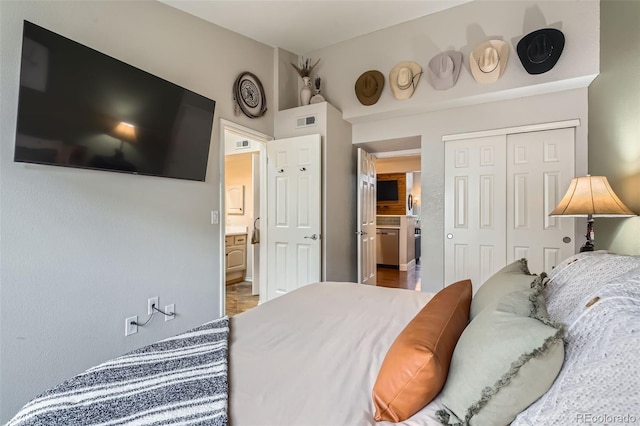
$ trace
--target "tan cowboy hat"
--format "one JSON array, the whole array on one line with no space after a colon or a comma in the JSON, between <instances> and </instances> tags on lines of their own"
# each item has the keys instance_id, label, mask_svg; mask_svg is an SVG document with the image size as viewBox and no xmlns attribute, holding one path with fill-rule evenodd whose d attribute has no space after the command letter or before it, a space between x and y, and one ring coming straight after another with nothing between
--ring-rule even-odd
<instances>
[{"instance_id":1,"label":"tan cowboy hat","mask_svg":"<svg viewBox=\"0 0 640 426\"><path fill-rule=\"evenodd\" d=\"M389 75L389 84L394 97L399 100L404 100L410 98L413 94L416 88L423 70L420 65L412 61L406 61L398 64L392 69Z\"/></svg>"},{"instance_id":2,"label":"tan cowboy hat","mask_svg":"<svg viewBox=\"0 0 640 426\"><path fill-rule=\"evenodd\" d=\"M355 94L362 105L369 106L375 104L378 100L382 92L384 85L384 76L380 71L374 70L369 70L362 74L357 80L355 84Z\"/></svg>"},{"instance_id":3,"label":"tan cowboy hat","mask_svg":"<svg viewBox=\"0 0 640 426\"><path fill-rule=\"evenodd\" d=\"M445 90L454 86L459 76L462 63L462 52L450 50L436 55L430 60L428 65L429 71L429 78L432 85L436 90Z\"/></svg>"},{"instance_id":4,"label":"tan cowboy hat","mask_svg":"<svg viewBox=\"0 0 640 426\"><path fill-rule=\"evenodd\" d=\"M470 55L470 68L472 75L477 82L483 84L496 82L502 76L506 67L509 55L509 47L507 43L501 40L488 40L475 48Z\"/></svg>"}]
</instances>

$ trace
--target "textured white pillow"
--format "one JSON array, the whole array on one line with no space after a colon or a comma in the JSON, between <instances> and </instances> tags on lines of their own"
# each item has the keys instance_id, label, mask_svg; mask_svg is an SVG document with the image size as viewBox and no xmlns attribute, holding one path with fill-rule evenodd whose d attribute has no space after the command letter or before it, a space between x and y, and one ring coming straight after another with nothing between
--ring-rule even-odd
<instances>
[{"instance_id":1,"label":"textured white pillow","mask_svg":"<svg viewBox=\"0 0 640 426\"><path fill-rule=\"evenodd\" d=\"M530 425L561 426L573 424L631 424L640 422L640 324L640 266L599 285L597 290L582 299L577 308L568 315L564 365L549 391L516 418L512 426Z\"/></svg>"},{"instance_id":2,"label":"textured white pillow","mask_svg":"<svg viewBox=\"0 0 640 426\"><path fill-rule=\"evenodd\" d=\"M580 253L565 260L550 272L544 293L550 318L556 321L567 322L569 317L574 310L581 307L581 302L599 289L605 282L630 270L640 266L640 256L632 256L611 254L603 251Z\"/></svg>"}]
</instances>

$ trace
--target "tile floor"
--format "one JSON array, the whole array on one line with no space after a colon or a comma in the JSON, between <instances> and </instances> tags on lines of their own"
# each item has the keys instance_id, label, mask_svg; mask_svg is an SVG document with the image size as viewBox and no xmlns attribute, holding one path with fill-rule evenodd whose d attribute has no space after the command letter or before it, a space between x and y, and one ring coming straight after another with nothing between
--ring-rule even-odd
<instances>
[{"instance_id":1,"label":"tile floor","mask_svg":"<svg viewBox=\"0 0 640 426\"><path fill-rule=\"evenodd\" d=\"M251 293L252 283L244 281L239 283L228 285L226 287L226 314L230 317L253 308L258 305L259 296L253 296Z\"/></svg>"}]
</instances>

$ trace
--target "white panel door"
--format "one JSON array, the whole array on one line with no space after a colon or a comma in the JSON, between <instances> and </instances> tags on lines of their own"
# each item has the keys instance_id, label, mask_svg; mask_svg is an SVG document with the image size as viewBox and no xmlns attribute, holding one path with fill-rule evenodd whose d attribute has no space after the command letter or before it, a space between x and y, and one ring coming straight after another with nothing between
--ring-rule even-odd
<instances>
[{"instance_id":1,"label":"white panel door","mask_svg":"<svg viewBox=\"0 0 640 426\"><path fill-rule=\"evenodd\" d=\"M574 128L561 129L508 135L507 144L507 264L519 258L527 258L532 273L548 272L562 260L575 253L575 231L573 218L549 217L550 213L560 200L574 175Z\"/></svg>"},{"instance_id":2,"label":"white panel door","mask_svg":"<svg viewBox=\"0 0 640 426\"><path fill-rule=\"evenodd\" d=\"M358 147L358 166L357 171L358 193L357 212L358 222L356 235L358 239L357 249L358 267L358 282L363 284L376 285L376 180L375 157Z\"/></svg>"},{"instance_id":3,"label":"white panel door","mask_svg":"<svg viewBox=\"0 0 640 426\"><path fill-rule=\"evenodd\" d=\"M502 135L445 142L445 258L445 286L463 279L471 279L475 292L484 281L505 265L506 255L505 235L506 189L505 175L506 171L506 135Z\"/></svg>"},{"instance_id":4,"label":"white panel door","mask_svg":"<svg viewBox=\"0 0 640 426\"><path fill-rule=\"evenodd\" d=\"M321 144L320 134L271 141L267 143L268 219L267 290L267 301L305 285L320 281L321 253Z\"/></svg>"}]
</instances>

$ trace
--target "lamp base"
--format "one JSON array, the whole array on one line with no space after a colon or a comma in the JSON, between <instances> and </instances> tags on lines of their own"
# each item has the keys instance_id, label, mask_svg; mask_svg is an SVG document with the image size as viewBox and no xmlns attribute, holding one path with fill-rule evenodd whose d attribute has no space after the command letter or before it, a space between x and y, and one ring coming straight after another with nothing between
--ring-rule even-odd
<instances>
[{"instance_id":1,"label":"lamp base","mask_svg":"<svg viewBox=\"0 0 640 426\"><path fill-rule=\"evenodd\" d=\"M587 240L584 245L580 248L580 252L583 252L594 251L593 236L594 238L593 223L594 221L592 215L588 215L587 225L588 225L587 229L587 233L585 236Z\"/></svg>"},{"instance_id":2,"label":"lamp base","mask_svg":"<svg viewBox=\"0 0 640 426\"><path fill-rule=\"evenodd\" d=\"M592 241L588 240L580 249L580 252L585 252L594 251L594 245Z\"/></svg>"}]
</instances>

